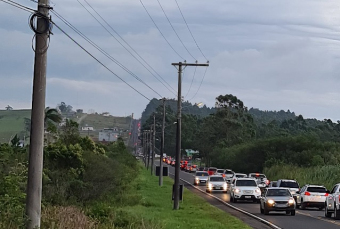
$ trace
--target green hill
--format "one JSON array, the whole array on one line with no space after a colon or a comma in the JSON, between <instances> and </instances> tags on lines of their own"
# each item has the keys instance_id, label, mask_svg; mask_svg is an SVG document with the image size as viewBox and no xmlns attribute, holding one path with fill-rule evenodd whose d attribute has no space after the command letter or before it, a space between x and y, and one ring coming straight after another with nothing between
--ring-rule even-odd
<instances>
[{"instance_id":1,"label":"green hill","mask_svg":"<svg viewBox=\"0 0 340 229\"><path fill-rule=\"evenodd\" d=\"M130 127L131 117L123 117L105 116L98 114L74 114L66 116L69 118L79 123L79 128L89 126L93 127L95 131L88 132L86 131L80 131L81 135L90 135L95 141L98 137L98 133L100 129L107 128L111 128L115 127L119 128L122 132L122 136L124 137L128 136L128 132ZM31 118L31 112L30 108L25 110L0 110L0 143L8 143L16 133L22 140L26 135L26 140L29 135L29 128L26 129L25 120Z\"/></svg>"},{"instance_id":2,"label":"green hill","mask_svg":"<svg viewBox=\"0 0 340 229\"><path fill-rule=\"evenodd\" d=\"M24 135L28 136L28 131L25 131L25 119L30 119L31 114L31 110L27 109L25 110L0 110L0 143L9 142L12 136L16 134L20 135Z\"/></svg>"}]
</instances>

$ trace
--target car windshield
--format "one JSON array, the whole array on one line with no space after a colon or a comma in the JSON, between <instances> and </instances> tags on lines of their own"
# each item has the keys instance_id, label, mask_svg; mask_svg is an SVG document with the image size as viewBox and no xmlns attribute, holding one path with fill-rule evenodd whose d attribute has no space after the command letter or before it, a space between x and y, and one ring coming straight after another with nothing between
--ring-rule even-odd
<instances>
[{"instance_id":1,"label":"car windshield","mask_svg":"<svg viewBox=\"0 0 340 229\"><path fill-rule=\"evenodd\" d=\"M280 187L295 188L299 188L299 186L297 182L291 181L282 181L280 185Z\"/></svg>"},{"instance_id":2,"label":"car windshield","mask_svg":"<svg viewBox=\"0 0 340 229\"><path fill-rule=\"evenodd\" d=\"M198 172L197 171L196 176L208 176L210 175L206 172Z\"/></svg>"},{"instance_id":3,"label":"car windshield","mask_svg":"<svg viewBox=\"0 0 340 229\"><path fill-rule=\"evenodd\" d=\"M268 189L266 196L291 196L290 192L288 191L290 190L284 189Z\"/></svg>"},{"instance_id":4,"label":"car windshield","mask_svg":"<svg viewBox=\"0 0 340 229\"><path fill-rule=\"evenodd\" d=\"M224 178L222 177L210 177L210 181L224 181Z\"/></svg>"},{"instance_id":5,"label":"car windshield","mask_svg":"<svg viewBox=\"0 0 340 229\"><path fill-rule=\"evenodd\" d=\"M218 169L210 168L207 170L212 171L216 171Z\"/></svg>"},{"instance_id":6,"label":"car windshield","mask_svg":"<svg viewBox=\"0 0 340 229\"><path fill-rule=\"evenodd\" d=\"M236 182L236 186L254 186L256 187L257 185L255 181L256 180L237 180Z\"/></svg>"},{"instance_id":7,"label":"car windshield","mask_svg":"<svg viewBox=\"0 0 340 229\"><path fill-rule=\"evenodd\" d=\"M308 186L307 191L310 192L325 193L327 192L327 189L324 187L309 187Z\"/></svg>"},{"instance_id":8,"label":"car windshield","mask_svg":"<svg viewBox=\"0 0 340 229\"><path fill-rule=\"evenodd\" d=\"M218 168L217 173L223 173L225 171L223 169L219 169Z\"/></svg>"},{"instance_id":9,"label":"car windshield","mask_svg":"<svg viewBox=\"0 0 340 229\"><path fill-rule=\"evenodd\" d=\"M259 178L265 178L267 177L263 174L251 174L250 177Z\"/></svg>"}]
</instances>

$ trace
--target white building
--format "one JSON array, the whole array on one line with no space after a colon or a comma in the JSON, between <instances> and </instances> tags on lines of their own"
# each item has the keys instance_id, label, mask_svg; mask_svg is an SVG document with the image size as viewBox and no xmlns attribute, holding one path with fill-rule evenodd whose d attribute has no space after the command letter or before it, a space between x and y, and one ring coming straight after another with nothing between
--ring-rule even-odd
<instances>
[{"instance_id":1,"label":"white building","mask_svg":"<svg viewBox=\"0 0 340 229\"><path fill-rule=\"evenodd\" d=\"M118 128L105 128L99 132L99 136L98 141L103 142L113 142L117 141L118 137L120 136Z\"/></svg>"},{"instance_id":2,"label":"white building","mask_svg":"<svg viewBox=\"0 0 340 229\"><path fill-rule=\"evenodd\" d=\"M84 128L83 126L81 130L84 131L94 131L94 128L89 126L85 126Z\"/></svg>"}]
</instances>

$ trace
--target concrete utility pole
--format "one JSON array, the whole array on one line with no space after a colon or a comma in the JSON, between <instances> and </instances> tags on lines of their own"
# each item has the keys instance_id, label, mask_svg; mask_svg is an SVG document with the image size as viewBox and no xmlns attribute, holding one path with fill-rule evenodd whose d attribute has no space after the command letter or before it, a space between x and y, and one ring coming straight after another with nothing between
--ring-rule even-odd
<instances>
[{"instance_id":1,"label":"concrete utility pole","mask_svg":"<svg viewBox=\"0 0 340 229\"><path fill-rule=\"evenodd\" d=\"M178 66L178 94L177 115L177 123L176 144L176 154L175 161L176 159L175 166L175 171L174 192L174 203L173 208L175 210L179 210L180 184L179 185L180 180L179 175L180 171L181 149L181 113L182 97L181 92L182 74L183 66L185 67L184 68L188 66L209 66L209 63L205 64L189 64L180 62L178 63L172 63L173 66Z\"/></svg>"},{"instance_id":2,"label":"concrete utility pole","mask_svg":"<svg viewBox=\"0 0 340 229\"><path fill-rule=\"evenodd\" d=\"M146 158L147 154L147 143L146 132L144 129L143 134L143 149L144 161L145 167L147 166L147 162Z\"/></svg>"},{"instance_id":3,"label":"concrete utility pole","mask_svg":"<svg viewBox=\"0 0 340 229\"><path fill-rule=\"evenodd\" d=\"M151 145L152 147L151 143L152 145L152 128L149 130L148 131L149 137L148 135L149 139L148 138L149 142L148 155L148 170L151 165L150 163L150 159L151 155L150 154L152 149Z\"/></svg>"},{"instance_id":4,"label":"concrete utility pole","mask_svg":"<svg viewBox=\"0 0 340 229\"><path fill-rule=\"evenodd\" d=\"M50 33L49 6L49 0L38 0L38 13L34 13L31 17L33 22L36 17L37 21L37 26L31 24L31 28L34 30L36 39L35 52L34 72L33 85L32 103L31 120L30 142L29 153L28 178L27 186L26 209L26 214L28 218L26 225L28 229L40 228L41 216L41 205L42 185L43 163L44 131L45 100L46 90L46 78L47 56L47 50Z\"/></svg>"},{"instance_id":5,"label":"concrete utility pole","mask_svg":"<svg viewBox=\"0 0 340 229\"><path fill-rule=\"evenodd\" d=\"M164 146L164 138L165 122L165 114L166 116L165 109L165 98L162 98L163 112L162 129L161 145L160 160L160 165L159 182L159 186L162 186L163 184L163 162Z\"/></svg>"},{"instance_id":6,"label":"concrete utility pole","mask_svg":"<svg viewBox=\"0 0 340 229\"><path fill-rule=\"evenodd\" d=\"M152 137L153 135L152 151L151 169L151 175L153 175L154 164L155 150L155 140L156 128L155 113L153 115L153 122L154 120L153 128Z\"/></svg>"}]
</instances>

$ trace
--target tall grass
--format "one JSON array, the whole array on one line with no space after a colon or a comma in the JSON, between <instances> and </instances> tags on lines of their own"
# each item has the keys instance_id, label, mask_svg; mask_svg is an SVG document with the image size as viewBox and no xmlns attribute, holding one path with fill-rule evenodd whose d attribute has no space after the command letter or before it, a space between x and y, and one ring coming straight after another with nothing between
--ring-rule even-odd
<instances>
[{"instance_id":1,"label":"tall grass","mask_svg":"<svg viewBox=\"0 0 340 229\"><path fill-rule=\"evenodd\" d=\"M340 182L340 166L331 165L327 166L307 167L306 168L290 165L275 165L271 167L264 169L264 172L270 180L287 179L294 179L298 181L300 185L300 187L306 184L314 184L323 185L329 189L331 189L335 184Z\"/></svg>"}]
</instances>

